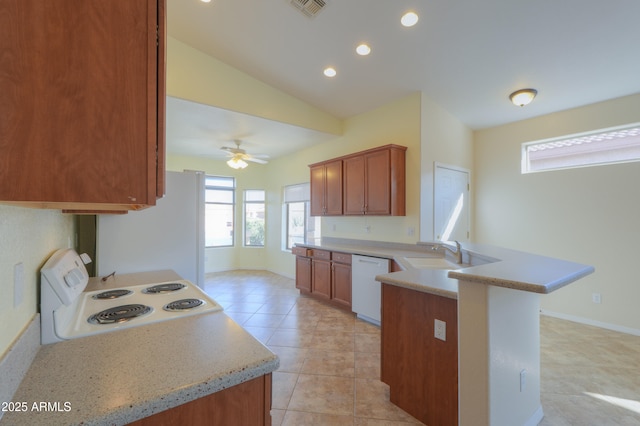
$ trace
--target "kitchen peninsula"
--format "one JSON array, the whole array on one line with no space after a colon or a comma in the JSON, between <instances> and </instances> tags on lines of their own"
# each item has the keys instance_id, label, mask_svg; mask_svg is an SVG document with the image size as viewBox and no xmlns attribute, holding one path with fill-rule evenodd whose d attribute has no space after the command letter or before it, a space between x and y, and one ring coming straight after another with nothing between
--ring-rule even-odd
<instances>
[{"instance_id":1,"label":"kitchen peninsula","mask_svg":"<svg viewBox=\"0 0 640 426\"><path fill-rule=\"evenodd\" d=\"M271 373L278 368L279 358L222 312L197 315L70 340L41 347L12 399L14 403L25 402L27 410L6 412L0 421L0 425L52 425L57 424L82 425L175 424L176 419L189 424L270 424L271 392ZM172 270L158 272L120 275L103 283L93 277L86 290L107 289L180 279ZM59 410L32 410L34 403L58 403Z\"/></svg>"},{"instance_id":2,"label":"kitchen peninsula","mask_svg":"<svg viewBox=\"0 0 640 426\"><path fill-rule=\"evenodd\" d=\"M430 374L438 374L437 361L449 356L454 366L452 387L458 401L446 401L451 416L441 424L451 424L489 426L536 425L544 417L540 401L540 368L539 297L563 287L593 272L594 268L587 265L511 250L475 244L463 244L461 265L450 262L434 267L423 267L415 259L443 257L442 250L433 251L434 243L412 245L325 238L312 244L297 244L308 248L392 259L398 267L396 271L375 277L382 283L382 381L389 382L399 375L399 383L410 375L417 376L416 370L420 364L432 369ZM385 343L385 324L397 325L404 313L395 306L384 306L390 304L402 303L401 309L419 311L422 316L405 315L411 330L421 329L415 324L423 324L428 345L437 345L445 343L433 335L435 329L434 318L423 315L424 306L449 307L436 315L435 319L445 321L447 350L434 349L431 361L416 363L420 355L410 352L413 361L399 360L395 372L384 349L395 348L398 342ZM392 383L388 383L392 402L419 418ZM418 308L408 302L417 300L421 294L433 300ZM397 336L403 329L399 326L386 335ZM409 392L407 398L415 400L417 394ZM390 290L399 297L386 298ZM441 373L451 375L451 371L444 368Z\"/></svg>"}]
</instances>

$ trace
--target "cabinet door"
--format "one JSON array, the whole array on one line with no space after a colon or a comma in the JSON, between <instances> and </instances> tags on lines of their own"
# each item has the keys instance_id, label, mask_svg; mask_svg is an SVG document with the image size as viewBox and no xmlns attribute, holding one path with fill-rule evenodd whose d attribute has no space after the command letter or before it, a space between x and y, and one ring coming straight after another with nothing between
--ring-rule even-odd
<instances>
[{"instance_id":1,"label":"cabinet door","mask_svg":"<svg viewBox=\"0 0 640 426\"><path fill-rule=\"evenodd\" d=\"M310 167L310 178L311 216L330 215L342 215L342 160L336 160L316 165Z\"/></svg>"},{"instance_id":2,"label":"cabinet door","mask_svg":"<svg viewBox=\"0 0 640 426\"><path fill-rule=\"evenodd\" d=\"M310 216L320 216L324 214L325 208L325 169L324 165L310 166Z\"/></svg>"},{"instance_id":3,"label":"cabinet door","mask_svg":"<svg viewBox=\"0 0 640 426\"><path fill-rule=\"evenodd\" d=\"M386 149L364 155L365 167L364 189L365 195L365 214L378 215L387 215L391 214L391 198L390 175L390 151Z\"/></svg>"},{"instance_id":4,"label":"cabinet door","mask_svg":"<svg viewBox=\"0 0 640 426\"><path fill-rule=\"evenodd\" d=\"M336 302L348 307L351 307L351 265L333 262L332 267L332 286L331 299Z\"/></svg>"},{"instance_id":5,"label":"cabinet door","mask_svg":"<svg viewBox=\"0 0 640 426\"><path fill-rule=\"evenodd\" d=\"M458 425L458 363L457 304L456 300L382 283L382 292L381 380L389 385L390 401L428 425ZM446 341L437 340L434 336L434 319L446 322Z\"/></svg>"},{"instance_id":6,"label":"cabinet door","mask_svg":"<svg viewBox=\"0 0 640 426\"><path fill-rule=\"evenodd\" d=\"M326 175L326 189L325 193L326 203L326 208L325 215L342 215L343 211L343 202L342 171L343 167L341 159L340 161L333 161L325 165Z\"/></svg>"},{"instance_id":7,"label":"cabinet door","mask_svg":"<svg viewBox=\"0 0 640 426\"><path fill-rule=\"evenodd\" d=\"M164 0L96 1L56 0L3 0L0 21L0 66L3 76L0 80L0 91L3 97L0 109L0 200L36 207L119 210L154 205L158 191L164 191L159 179L164 173L163 157L164 149L164 74L158 71L164 68Z\"/></svg>"},{"instance_id":8,"label":"cabinet door","mask_svg":"<svg viewBox=\"0 0 640 426\"><path fill-rule=\"evenodd\" d=\"M365 161L363 156L355 156L344 160L344 215L362 215L365 211Z\"/></svg>"},{"instance_id":9,"label":"cabinet door","mask_svg":"<svg viewBox=\"0 0 640 426\"><path fill-rule=\"evenodd\" d=\"M312 259L312 293L317 296L328 299L331 297L331 264L329 261Z\"/></svg>"},{"instance_id":10,"label":"cabinet door","mask_svg":"<svg viewBox=\"0 0 640 426\"><path fill-rule=\"evenodd\" d=\"M311 283L311 259L307 257L296 256L296 288L308 292L312 292Z\"/></svg>"},{"instance_id":11,"label":"cabinet door","mask_svg":"<svg viewBox=\"0 0 640 426\"><path fill-rule=\"evenodd\" d=\"M270 412L271 408L272 380L271 373L231 387L155 414L128 424L131 426L171 426L175 425L208 426L245 425L271 426L271 417Z\"/></svg>"}]
</instances>

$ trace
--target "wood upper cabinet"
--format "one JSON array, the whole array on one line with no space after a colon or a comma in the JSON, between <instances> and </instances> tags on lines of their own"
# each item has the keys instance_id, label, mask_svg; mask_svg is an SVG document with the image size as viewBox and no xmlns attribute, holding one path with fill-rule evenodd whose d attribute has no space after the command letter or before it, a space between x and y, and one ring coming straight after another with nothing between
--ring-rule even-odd
<instances>
[{"instance_id":1,"label":"wood upper cabinet","mask_svg":"<svg viewBox=\"0 0 640 426\"><path fill-rule=\"evenodd\" d=\"M334 160L309 166L310 168L310 178L311 216L334 215L342 215L342 160Z\"/></svg>"},{"instance_id":2,"label":"wood upper cabinet","mask_svg":"<svg viewBox=\"0 0 640 426\"><path fill-rule=\"evenodd\" d=\"M407 148L399 145L386 145L380 147L352 154L320 163L310 165L311 199L311 215L395 215L402 216L406 214L405 199L406 195L405 172L405 152Z\"/></svg>"},{"instance_id":3,"label":"wood upper cabinet","mask_svg":"<svg viewBox=\"0 0 640 426\"><path fill-rule=\"evenodd\" d=\"M165 0L88 1L66 0L3 0L0 4L0 94L0 153L0 202L32 207L106 211L139 209L155 204L156 198L164 194L165 112Z\"/></svg>"},{"instance_id":4,"label":"wood upper cabinet","mask_svg":"<svg viewBox=\"0 0 640 426\"><path fill-rule=\"evenodd\" d=\"M344 167L343 176L344 215L405 215L405 154L406 148L394 145L369 150L343 159Z\"/></svg>"}]
</instances>

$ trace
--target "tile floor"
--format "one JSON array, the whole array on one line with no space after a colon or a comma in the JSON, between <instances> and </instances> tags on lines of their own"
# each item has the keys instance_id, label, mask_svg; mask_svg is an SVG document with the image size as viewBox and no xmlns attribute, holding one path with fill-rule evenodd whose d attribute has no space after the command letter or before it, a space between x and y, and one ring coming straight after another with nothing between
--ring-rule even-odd
<instances>
[{"instance_id":1,"label":"tile floor","mask_svg":"<svg viewBox=\"0 0 640 426\"><path fill-rule=\"evenodd\" d=\"M294 286L293 280L266 271L232 271L207 275L205 291L223 306L226 313L280 357L280 367L273 375L272 421L274 426L283 425L335 425L374 426L420 424L417 420L389 402L388 387L380 381L380 333L377 327L357 319L353 315L300 295ZM541 320L542 393L541 397L545 417L540 426L565 426L640 425L640 338L543 316Z\"/></svg>"}]
</instances>

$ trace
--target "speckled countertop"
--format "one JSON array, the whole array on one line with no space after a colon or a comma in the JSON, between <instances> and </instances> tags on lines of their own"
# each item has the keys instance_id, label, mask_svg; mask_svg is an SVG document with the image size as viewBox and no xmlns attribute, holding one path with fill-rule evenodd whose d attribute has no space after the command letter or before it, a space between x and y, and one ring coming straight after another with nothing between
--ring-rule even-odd
<instances>
[{"instance_id":1,"label":"speckled countertop","mask_svg":"<svg viewBox=\"0 0 640 426\"><path fill-rule=\"evenodd\" d=\"M0 421L1 425L122 425L224 389L271 372L278 368L280 359L223 312L198 315L71 340L42 346L13 398L13 403L26 402L26 412L7 412ZM103 285L93 279L87 289L110 288L168 281L181 278L171 271L162 271L157 273L120 275ZM57 410L33 410L33 404L42 402L57 403Z\"/></svg>"},{"instance_id":2,"label":"speckled countertop","mask_svg":"<svg viewBox=\"0 0 640 426\"><path fill-rule=\"evenodd\" d=\"M377 276L378 281L456 299L458 292L458 280L462 280L487 285L491 285L544 294L550 293L583 277L594 272L594 268L588 265L507 249L491 246L466 243L462 244L464 267L454 270L418 268L413 268L407 259L418 257L442 257L441 253L437 254L432 251L430 243L412 245L356 240L346 240L335 238L327 238L308 244L297 244L300 246L392 259L401 266L404 270Z\"/></svg>"}]
</instances>

